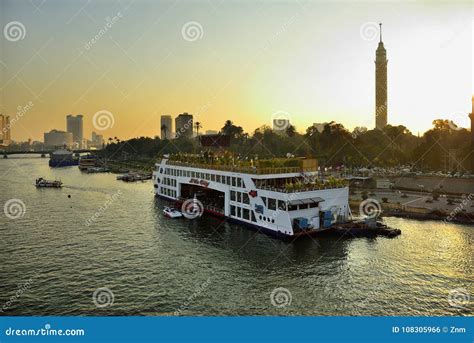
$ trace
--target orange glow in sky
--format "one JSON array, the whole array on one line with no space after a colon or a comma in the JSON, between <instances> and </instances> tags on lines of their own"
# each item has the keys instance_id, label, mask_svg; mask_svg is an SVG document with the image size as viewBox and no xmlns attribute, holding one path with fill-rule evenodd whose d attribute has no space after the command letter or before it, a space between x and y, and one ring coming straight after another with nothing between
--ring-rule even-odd
<instances>
[{"instance_id":1,"label":"orange glow in sky","mask_svg":"<svg viewBox=\"0 0 474 343\"><path fill-rule=\"evenodd\" d=\"M151 1L47 1L40 5L27 1L6 0L0 3L2 33L9 22L18 21L24 25L24 38L13 41L1 36L0 65L1 77L0 112L15 117L19 109L30 102L34 105L12 126L12 139L17 140L42 140L43 133L52 129L66 129L66 114L84 114L84 136L90 138L91 131L125 139L138 136L154 136L160 133L160 115L190 112L203 124L203 130L219 130L229 118L249 132L262 125L271 125L272 114L279 111L287 112L293 124L302 132L312 124L334 120L351 129L357 126L374 127L374 61L379 34L371 31L374 23L383 22L383 38L388 57L388 120L390 124L403 124L416 134L430 128L432 120L438 118L460 118L459 113L470 113L473 88L473 29L472 10L470 1L436 3L423 2L357 3L243 1L203 2ZM115 117L113 126L101 132L93 127L92 116L99 110L109 111ZM461 125L467 127L469 123L461 118Z\"/></svg>"}]
</instances>

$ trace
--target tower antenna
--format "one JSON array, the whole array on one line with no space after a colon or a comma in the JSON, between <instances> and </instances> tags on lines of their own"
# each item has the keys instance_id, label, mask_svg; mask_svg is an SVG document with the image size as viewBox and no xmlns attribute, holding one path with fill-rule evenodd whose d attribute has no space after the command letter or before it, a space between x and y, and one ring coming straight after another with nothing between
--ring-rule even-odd
<instances>
[{"instance_id":1,"label":"tower antenna","mask_svg":"<svg viewBox=\"0 0 474 343\"><path fill-rule=\"evenodd\" d=\"M380 42L382 42L382 23L379 23L380 31Z\"/></svg>"}]
</instances>

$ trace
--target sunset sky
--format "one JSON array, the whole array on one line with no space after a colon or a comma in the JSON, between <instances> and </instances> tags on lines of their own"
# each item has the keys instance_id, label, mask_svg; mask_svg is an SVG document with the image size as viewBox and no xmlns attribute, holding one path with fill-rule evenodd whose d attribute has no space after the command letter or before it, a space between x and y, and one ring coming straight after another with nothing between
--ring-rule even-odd
<instances>
[{"instance_id":1,"label":"sunset sky","mask_svg":"<svg viewBox=\"0 0 474 343\"><path fill-rule=\"evenodd\" d=\"M470 1L440 3L434 1L377 3L373 2L239 1L192 1L32 0L0 0L0 20L2 31L0 43L0 111L15 119L18 107L33 104L12 127L13 140L42 140L44 132L53 129L66 130L66 114L81 114L85 115L84 134L89 139L92 131L125 139L133 137L159 135L161 114L193 113L206 130L218 130L228 118L249 132L264 124L271 125L272 115L280 110L286 113L301 133L311 124L334 120L351 129L357 126L374 127L374 59L379 35L373 35L374 23L383 22L383 37L388 57L388 123L405 125L415 134L425 132L436 118L452 119L467 128L468 122L463 115L470 112L473 89L473 12ZM114 126L102 131L93 129L92 116L101 109L113 113ZM4 27L14 20L25 27L25 38L14 41L7 39ZM197 38L185 30L189 22L197 22ZM105 35L98 34L109 21L109 27Z\"/></svg>"}]
</instances>

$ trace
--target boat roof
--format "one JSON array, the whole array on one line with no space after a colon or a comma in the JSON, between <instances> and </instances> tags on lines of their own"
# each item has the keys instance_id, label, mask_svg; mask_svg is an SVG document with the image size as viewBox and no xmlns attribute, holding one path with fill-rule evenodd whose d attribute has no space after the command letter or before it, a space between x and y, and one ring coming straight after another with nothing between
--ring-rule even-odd
<instances>
[{"instance_id":1,"label":"boat roof","mask_svg":"<svg viewBox=\"0 0 474 343\"><path fill-rule=\"evenodd\" d=\"M290 200L288 203L291 205L307 204L312 203L317 203L325 201L323 198L319 197L316 197L312 198L303 199L295 200Z\"/></svg>"}]
</instances>

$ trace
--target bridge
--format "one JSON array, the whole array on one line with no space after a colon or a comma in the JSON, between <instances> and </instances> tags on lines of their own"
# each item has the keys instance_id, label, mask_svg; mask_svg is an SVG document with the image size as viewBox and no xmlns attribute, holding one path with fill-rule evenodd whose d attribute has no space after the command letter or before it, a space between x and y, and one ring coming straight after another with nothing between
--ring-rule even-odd
<instances>
[{"instance_id":1,"label":"bridge","mask_svg":"<svg viewBox=\"0 0 474 343\"><path fill-rule=\"evenodd\" d=\"M54 149L56 150L52 150L32 151L26 150L20 151L22 150L16 151L10 151L0 150L0 154L6 157L9 155L30 154L35 154L48 155L58 149ZM101 150L82 149L78 149L76 150L72 150L73 153L91 153L101 151Z\"/></svg>"}]
</instances>

